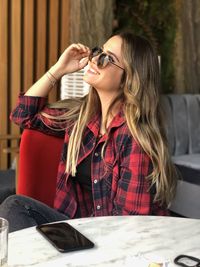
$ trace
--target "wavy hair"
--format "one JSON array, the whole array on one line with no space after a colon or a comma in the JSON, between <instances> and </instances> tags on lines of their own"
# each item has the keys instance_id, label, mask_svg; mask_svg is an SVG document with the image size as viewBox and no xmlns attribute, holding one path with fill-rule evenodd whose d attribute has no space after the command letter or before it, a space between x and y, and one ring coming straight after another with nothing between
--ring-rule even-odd
<instances>
[{"instance_id":1,"label":"wavy hair","mask_svg":"<svg viewBox=\"0 0 200 267\"><path fill-rule=\"evenodd\" d=\"M177 175L175 167L172 163L168 148L164 127L159 97L160 81L158 57L151 45L147 40L142 37L133 34L129 32L124 32L116 35L122 37L122 59L125 71L123 76L119 94L112 102L107 113L105 124L112 109L117 101L123 101L124 113L128 127L132 135L151 159L153 167L152 173L147 178L150 182L150 187L156 187L154 201L169 205L174 196L177 182ZM77 99L71 99L60 101L49 106L52 108L67 108L68 111L60 117L53 117L41 112L42 115L50 119L54 120L64 119L73 123L68 146L66 165L66 172L70 173L75 177L77 162L82 140L83 133L87 124L92 117L101 110L100 99L95 89L91 87L89 93L85 97Z\"/></svg>"},{"instance_id":2,"label":"wavy hair","mask_svg":"<svg viewBox=\"0 0 200 267\"><path fill-rule=\"evenodd\" d=\"M139 143L151 159L153 167L152 173L147 177L151 182L151 186L156 186L156 192L154 200L168 205L173 198L175 193L177 181L177 173L175 168L171 161L171 157L169 153L167 140L164 125L164 121L160 104L160 74L158 56L149 42L145 38L128 33L122 33L118 35L122 38L122 55L126 76L124 80L124 112L128 126L133 136Z\"/></svg>"}]
</instances>

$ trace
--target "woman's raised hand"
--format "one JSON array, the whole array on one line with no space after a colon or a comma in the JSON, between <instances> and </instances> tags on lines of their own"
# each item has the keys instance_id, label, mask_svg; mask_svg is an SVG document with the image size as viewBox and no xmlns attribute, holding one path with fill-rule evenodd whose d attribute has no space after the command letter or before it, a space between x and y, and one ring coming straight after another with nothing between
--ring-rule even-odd
<instances>
[{"instance_id":1,"label":"woman's raised hand","mask_svg":"<svg viewBox=\"0 0 200 267\"><path fill-rule=\"evenodd\" d=\"M88 57L90 52L90 49L86 46L82 44L78 43L79 44L73 44L68 47L62 54L56 64L51 68L55 77L58 79L62 77L65 74L71 73L79 70L83 68L87 65L88 61Z\"/></svg>"},{"instance_id":2,"label":"woman's raised hand","mask_svg":"<svg viewBox=\"0 0 200 267\"><path fill-rule=\"evenodd\" d=\"M88 61L88 57L90 52L90 50L88 47L81 44L72 44L66 49L60 57L56 64L52 66L48 72L46 73L33 85L29 89L25 94L26 95L33 96L46 97L52 89L53 87L54 89L54 84L65 74L71 73L79 70L83 68L87 65Z\"/></svg>"}]
</instances>

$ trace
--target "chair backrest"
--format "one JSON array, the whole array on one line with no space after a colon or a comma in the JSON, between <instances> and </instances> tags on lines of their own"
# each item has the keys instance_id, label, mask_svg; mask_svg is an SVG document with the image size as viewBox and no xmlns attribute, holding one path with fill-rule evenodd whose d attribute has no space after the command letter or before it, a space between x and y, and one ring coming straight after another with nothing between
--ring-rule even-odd
<instances>
[{"instance_id":1,"label":"chair backrest","mask_svg":"<svg viewBox=\"0 0 200 267\"><path fill-rule=\"evenodd\" d=\"M166 119L167 125L166 124L167 135L170 147L171 154L174 156L189 154L200 153L200 125L199 121L200 107L200 94L193 95L187 94L169 94L162 96L162 101Z\"/></svg>"},{"instance_id":2,"label":"chair backrest","mask_svg":"<svg viewBox=\"0 0 200 267\"><path fill-rule=\"evenodd\" d=\"M22 134L20 145L19 165L19 169L17 187L16 193L28 196L36 199L52 207L55 195L56 189L56 180L59 162L61 154L62 145L64 140L60 138L48 135L35 130L25 129Z\"/></svg>"}]
</instances>

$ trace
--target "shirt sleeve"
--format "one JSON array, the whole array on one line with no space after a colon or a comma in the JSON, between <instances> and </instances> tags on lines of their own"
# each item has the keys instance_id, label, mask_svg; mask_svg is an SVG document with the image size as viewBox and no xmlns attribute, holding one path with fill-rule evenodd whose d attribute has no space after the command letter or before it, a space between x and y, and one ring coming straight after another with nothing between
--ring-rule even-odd
<instances>
[{"instance_id":1,"label":"shirt sleeve","mask_svg":"<svg viewBox=\"0 0 200 267\"><path fill-rule=\"evenodd\" d=\"M118 186L116 196L114 200L114 204L113 215L149 215L151 212L151 197L149 189L149 183L146 178L149 174L151 170L151 161L149 157L135 140L131 137L123 147L120 158L120 177L118 181Z\"/></svg>"},{"instance_id":2,"label":"shirt sleeve","mask_svg":"<svg viewBox=\"0 0 200 267\"><path fill-rule=\"evenodd\" d=\"M66 110L62 109L51 109L47 107L47 98L42 97L30 96L26 96L22 94L19 95L19 96L17 105L13 111L11 112L10 117L11 120L18 125L23 129L25 128L38 130L47 134L62 137L64 136L66 127L67 127L66 122L54 121L56 120L49 119L45 117L40 114L40 111L42 111L49 115L56 116L63 114Z\"/></svg>"}]
</instances>

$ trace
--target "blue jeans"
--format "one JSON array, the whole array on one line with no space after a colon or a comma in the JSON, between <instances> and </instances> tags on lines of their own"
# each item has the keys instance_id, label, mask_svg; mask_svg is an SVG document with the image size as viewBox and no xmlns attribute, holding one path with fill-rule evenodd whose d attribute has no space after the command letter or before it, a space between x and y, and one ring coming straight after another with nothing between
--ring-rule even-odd
<instances>
[{"instance_id":1,"label":"blue jeans","mask_svg":"<svg viewBox=\"0 0 200 267\"><path fill-rule=\"evenodd\" d=\"M35 226L41 224L70 219L68 217L43 203L29 197L18 195L12 195L7 198L0 206L0 216L8 220L9 224L9 232L11 232L29 227Z\"/></svg>"}]
</instances>

